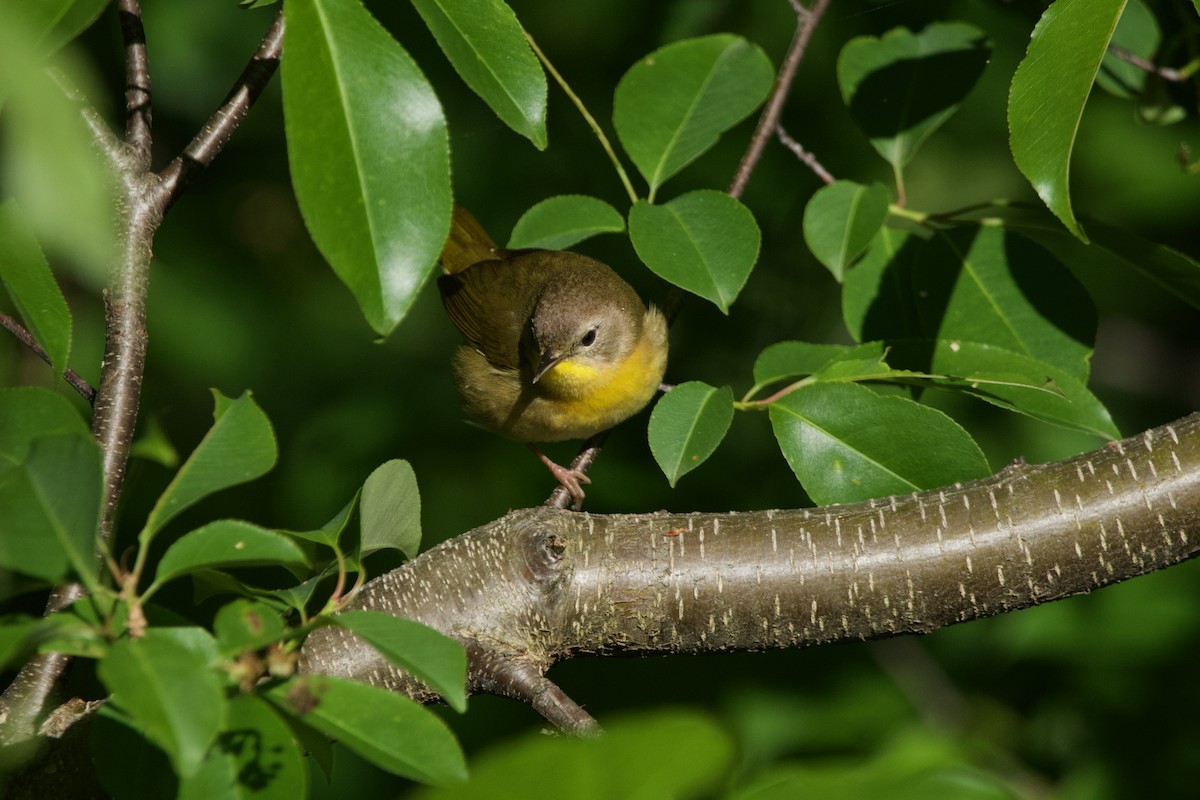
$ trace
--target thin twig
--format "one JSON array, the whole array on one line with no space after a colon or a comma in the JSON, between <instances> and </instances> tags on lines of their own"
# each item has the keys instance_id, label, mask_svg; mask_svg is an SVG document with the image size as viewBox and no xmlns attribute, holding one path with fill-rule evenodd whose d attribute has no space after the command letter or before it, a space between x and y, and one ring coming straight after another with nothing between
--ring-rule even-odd
<instances>
[{"instance_id":1,"label":"thin twig","mask_svg":"<svg viewBox=\"0 0 1200 800\"><path fill-rule=\"evenodd\" d=\"M119 0L118 13L125 50L126 74L126 126L125 141L135 152L141 168L146 171L150 166L152 135L152 113L150 76L144 29L138 0Z\"/></svg>"},{"instance_id":2,"label":"thin twig","mask_svg":"<svg viewBox=\"0 0 1200 800\"><path fill-rule=\"evenodd\" d=\"M284 22L282 7L277 12L258 48L231 89L227 97L181 154L172 161L160 174L165 194L163 211L170 207L198 173L208 166L221 151L247 114L277 69L282 49Z\"/></svg>"},{"instance_id":3,"label":"thin twig","mask_svg":"<svg viewBox=\"0 0 1200 800\"><path fill-rule=\"evenodd\" d=\"M1108 51L1114 56L1148 73L1156 75L1169 82L1184 82L1188 77L1178 70L1166 67L1162 67L1126 49L1114 44L1109 44Z\"/></svg>"},{"instance_id":4,"label":"thin twig","mask_svg":"<svg viewBox=\"0 0 1200 800\"><path fill-rule=\"evenodd\" d=\"M9 331L32 352L48 364L55 366L45 351L24 326L10 316L0 312L0 325ZM90 404L94 403L96 393L94 388L73 370L68 368L63 373L64 379Z\"/></svg>"},{"instance_id":5,"label":"thin twig","mask_svg":"<svg viewBox=\"0 0 1200 800\"><path fill-rule=\"evenodd\" d=\"M606 430L592 436L585 442L580 451L571 464L569 469L585 473L592 465L599 454L611 430ZM543 505L548 507L566 510L572 502L571 495L564 485L559 484L553 491Z\"/></svg>"},{"instance_id":6,"label":"thin twig","mask_svg":"<svg viewBox=\"0 0 1200 800\"><path fill-rule=\"evenodd\" d=\"M525 36L530 48L545 68L568 96L597 138L614 167L631 203L636 203L638 198L626 171L616 154L610 141L599 124L585 106L583 102L549 60L530 34L526 31Z\"/></svg>"},{"instance_id":7,"label":"thin twig","mask_svg":"<svg viewBox=\"0 0 1200 800\"><path fill-rule=\"evenodd\" d=\"M833 175L827 171L813 153L807 150L798 142L789 135L783 126L780 124L776 126L776 135L780 142L795 154L799 160L807 166L827 185L832 183L836 180Z\"/></svg>"},{"instance_id":8,"label":"thin twig","mask_svg":"<svg viewBox=\"0 0 1200 800\"><path fill-rule=\"evenodd\" d=\"M798 67L805 53L813 32L829 4L829 0L816 0L809 9L792 0L792 4L797 13L798 22L796 31L766 105L727 192L731 197L740 198L765 149L768 140L774 135Z\"/></svg>"}]
</instances>

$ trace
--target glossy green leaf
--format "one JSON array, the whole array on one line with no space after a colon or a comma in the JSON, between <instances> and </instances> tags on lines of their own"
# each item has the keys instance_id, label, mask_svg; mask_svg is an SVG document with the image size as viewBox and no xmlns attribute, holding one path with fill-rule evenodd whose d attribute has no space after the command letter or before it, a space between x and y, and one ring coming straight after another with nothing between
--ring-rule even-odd
<instances>
[{"instance_id":1,"label":"glossy green leaf","mask_svg":"<svg viewBox=\"0 0 1200 800\"><path fill-rule=\"evenodd\" d=\"M252 693L234 696L229 702L226 725L197 773L180 784L178 800L300 800L307 797L308 775L300 749L289 727L270 705Z\"/></svg>"},{"instance_id":2,"label":"glossy green leaf","mask_svg":"<svg viewBox=\"0 0 1200 800\"><path fill-rule=\"evenodd\" d=\"M511 8L501 0L413 0L413 4L460 76L492 109L505 124L528 139L541 151L547 145L546 122L547 85L541 66L526 41L524 32Z\"/></svg>"},{"instance_id":3,"label":"glossy green leaf","mask_svg":"<svg viewBox=\"0 0 1200 800\"><path fill-rule=\"evenodd\" d=\"M887 215L889 200L887 191L880 183L866 186L850 181L841 180L821 188L812 197L806 206L803 219L804 238L812 254L841 282L846 269L867 247L880 230Z\"/></svg>"},{"instance_id":4,"label":"glossy green leaf","mask_svg":"<svg viewBox=\"0 0 1200 800\"><path fill-rule=\"evenodd\" d=\"M726 313L749 277L759 254L760 232L751 212L739 202L725 194L714 190L697 190L681 196L664 205L652 205L641 200L632 207L629 217L629 235L640 259L653 271L667 281L711 301Z\"/></svg>"},{"instance_id":5,"label":"glossy green leaf","mask_svg":"<svg viewBox=\"0 0 1200 800\"><path fill-rule=\"evenodd\" d=\"M795 341L786 341L770 345L761 352L755 361L753 371L755 384L763 385L787 379L798 378L815 373L831 360L849 350L846 345L823 344Z\"/></svg>"},{"instance_id":6,"label":"glossy green leaf","mask_svg":"<svg viewBox=\"0 0 1200 800\"><path fill-rule=\"evenodd\" d=\"M24 215L14 199L0 204L0 279L27 328L49 357L56 374L61 375L67 364L71 346L72 322L70 311L45 258Z\"/></svg>"},{"instance_id":7,"label":"glossy green leaf","mask_svg":"<svg viewBox=\"0 0 1200 800\"><path fill-rule=\"evenodd\" d=\"M1070 161L1077 131L1089 93L1127 0L1056 0L1044 13L1035 28L1025 57L1018 67L1010 88L1008 115L1010 144L1016 164L1046 205L1074 235L1085 241L1087 237L1075 217L1069 192Z\"/></svg>"},{"instance_id":8,"label":"glossy green leaf","mask_svg":"<svg viewBox=\"0 0 1200 800\"><path fill-rule=\"evenodd\" d=\"M288 158L296 197L307 228L319 250L354 295L370 326L383 335L400 322L432 271L449 230L451 209L448 139L441 106L418 66L356 0L296 0L285 4L286 32L282 78Z\"/></svg>"},{"instance_id":9,"label":"glossy green leaf","mask_svg":"<svg viewBox=\"0 0 1200 800\"><path fill-rule=\"evenodd\" d=\"M837 76L843 99L856 123L879 153L898 171L911 160L923 142L954 113L980 77L990 58L990 45L983 32L973 26L959 22L936 22L917 33L898 27L881 37L863 36L854 38L843 47L837 62Z\"/></svg>"},{"instance_id":10,"label":"glossy green leaf","mask_svg":"<svg viewBox=\"0 0 1200 800\"><path fill-rule=\"evenodd\" d=\"M327 676L312 675L298 677L266 691L265 696L278 707L339 742L368 761L392 773L424 782L439 784L465 780L467 773L463 754L449 728L433 713L406 697L383 688Z\"/></svg>"},{"instance_id":11,"label":"glossy green leaf","mask_svg":"<svg viewBox=\"0 0 1200 800\"><path fill-rule=\"evenodd\" d=\"M466 655L463 646L457 641L423 624L381 612L369 611L347 611L334 616L331 621L357 634L396 665L413 675L439 694L455 710L461 712L466 710Z\"/></svg>"},{"instance_id":12,"label":"glossy green leaf","mask_svg":"<svg viewBox=\"0 0 1200 800\"><path fill-rule=\"evenodd\" d=\"M363 485L361 503L361 553L365 554L384 548L398 549L410 558L416 556L421 540L421 511L420 496L414 471L407 461L397 459L389 461L375 469Z\"/></svg>"},{"instance_id":13,"label":"glossy green leaf","mask_svg":"<svg viewBox=\"0 0 1200 800\"><path fill-rule=\"evenodd\" d=\"M1162 32L1153 13L1142 0L1129 0L1112 35L1111 44L1152 63L1162 39ZM1141 94L1147 85L1148 72L1111 52L1106 51L1096 78L1097 86L1120 98L1131 99Z\"/></svg>"},{"instance_id":14,"label":"glossy green leaf","mask_svg":"<svg viewBox=\"0 0 1200 800\"><path fill-rule=\"evenodd\" d=\"M305 566L308 562L306 556L297 544L285 535L240 520L218 520L186 534L169 546L158 565L154 583L159 584L188 573L221 567L266 565L271 564Z\"/></svg>"},{"instance_id":15,"label":"glossy green leaf","mask_svg":"<svg viewBox=\"0 0 1200 800\"><path fill-rule=\"evenodd\" d=\"M238 599L220 608L214 618L213 630L221 655L228 657L235 656L243 650L256 650L281 638L286 629L285 621L278 611L263 603L245 599Z\"/></svg>"},{"instance_id":16,"label":"glossy green leaf","mask_svg":"<svg viewBox=\"0 0 1200 800\"><path fill-rule=\"evenodd\" d=\"M99 677L111 693L111 702L130 715L148 738L168 753L177 773L184 778L194 775L204 760L205 753L225 722L226 710L225 698L217 677L202 657L152 629L139 639L124 639L116 643L98 666Z\"/></svg>"},{"instance_id":17,"label":"glossy green leaf","mask_svg":"<svg viewBox=\"0 0 1200 800\"><path fill-rule=\"evenodd\" d=\"M115 226L111 223L116 194L112 178L79 111L79 102L66 96L45 64L45 57L76 24L71 7L57 0L47 7L39 3L9 3L0 30L0 102L5 118L5 135L0 143L0 173L5 174L5 196L17 198L41 247L68 256L63 261L99 285L105 274L113 251ZM54 57L54 75L78 88L91 102L106 95L92 86L90 70L75 51L62 51ZM91 5L81 1L78 8Z\"/></svg>"},{"instance_id":18,"label":"glossy green leaf","mask_svg":"<svg viewBox=\"0 0 1200 800\"><path fill-rule=\"evenodd\" d=\"M233 401L214 390L214 423L159 498L148 517L142 538L147 541L172 518L204 497L219 490L252 480L264 474L274 466L277 456L276 440L269 420L248 391Z\"/></svg>"},{"instance_id":19,"label":"glossy green leaf","mask_svg":"<svg viewBox=\"0 0 1200 800\"><path fill-rule=\"evenodd\" d=\"M66 398L52 391L36 387L13 387L0 390L0 465L6 462L19 463L26 458L31 442L38 437L60 433L68 433L86 437L90 435L86 423Z\"/></svg>"},{"instance_id":20,"label":"glossy green leaf","mask_svg":"<svg viewBox=\"0 0 1200 800\"><path fill-rule=\"evenodd\" d=\"M898 396L881 396L862 386L845 383L816 383L787 394L769 407L772 424L783 454L810 498L819 505L851 502L933 488L991 474L979 445L956 423L941 412Z\"/></svg>"},{"instance_id":21,"label":"glossy green leaf","mask_svg":"<svg viewBox=\"0 0 1200 800\"><path fill-rule=\"evenodd\" d=\"M578 195L562 195L543 200L524 213L514 227L507 246L511 249L531 248L552 249L566 249L597 234L624 231L624 219L610 204L593 197Z\"/></svg>"},{"instance_id":22,"label":"glossy green leaf","mask_svg":"<svg viewBox=\"0 0 1200 800\"><path fill-rule=\"evenodd\" d=\"M657 402L651 415L648 427L649 444L653 455L672 487L684 475L698 467L715 451L727 433L733 418L733 395L730 387L715 388L698 380L677 385Z\"/></svg>"},{"instance_id":23,"label":"glossy green leaf","mask_svg":"<svg viewBox=\"0 0 1200 800\"><path fill-rule=\"evenodd\" d=\"M102 470L100 449L88 435L57 433L32 440L23 463L0 467L0 567L52 581L63 579L69 566L91 588L96 571L96 533L102 497Z\"/></svg>"},{"instance_id":24,"label":"glossy green leaf","mask_svg":"<svg viewBox=\"0 0 1200 800\"><path fill-rule=\"evenodd\" d=\"M952 230L935 238L924 250L914 273L913 291L922 327L930 338L990 344L1058 366L1082 382L1087 379L1096 326L1095 307L1083 286L1050 252L1023 237L1000 227ZM919 364L909 368L923 369Z\"/></svg>"},{"instance_id":25,"label":"glossy green leaf","mask_svg":"<svg viewBox=\"0 0 1200 800\"><path fill-rule=\"evenodd\" d=\"M992 345L952 340L942 340L932 343L896 342L892 350L892 357L898 364L909 360L912 348L920 352L919 359L929 359L929 371L938 375L950 376L987 402L1055 424L1112 440L1120 438L1120 434L1106 408L1077 377L1057 366Z\"/></svg>"},{"instance_id":26,"label":"glossy green leaf","mask_svg":"<svg viewBox=\"0 0 1200 800\"><path fill-rule=\"evenodd\" d=\"M882 341L872 341L853 347L837 355L819 369L813 376L814 380L826 382L841 381L886 380L909 376L909 371L896 370L889 366L885 358L889 352Z\"/></svg>"},{"instance_id":27,"label":"glossy green leaf","mask_svg":"<svg viewBox=\"0 0 1200 800\"><path fill-rule=\"evenodd\" d=\"M665 710L605 719L605 735L591 740L530 732L489 749L472 760L471 781L465 785L423 790L414 794L415 800L478 800L482 798L520 798L524 800L598 800L721 797L736 751L727 729L710 716L693 711Z\"/></svg>"},{"instance_id":28,"label":"glossy green leaf","mask_svg":"<svg viewBox=\"0 0 1200 800\"><path fill-rule=\"evenodd\" d=\"M618 84L614 98L613 122L623 146L648 183L652 200L660 185L714 145L721 134L750 114L764 101L773 83L773 69L763 50L741 38L725 33L672 43L657 50L631 67Z\"/></svg>"}]
</instances>

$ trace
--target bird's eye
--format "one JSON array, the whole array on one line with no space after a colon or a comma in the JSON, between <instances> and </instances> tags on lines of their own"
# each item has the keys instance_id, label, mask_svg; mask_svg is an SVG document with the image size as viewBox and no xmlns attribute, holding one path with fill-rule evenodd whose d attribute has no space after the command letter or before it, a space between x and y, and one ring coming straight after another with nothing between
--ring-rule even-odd
<instances>
[{"instance_id":1,"label":"bird's eye","mask_svg":"<svg viewBox=\"0 0 1200 800\"><path fill-rule=\"evenodd\" d=\"M595 342L597 332L596 328L592 328L580 339L580 344L585 347L590 346Z\"/></svg>"}]
</instances>

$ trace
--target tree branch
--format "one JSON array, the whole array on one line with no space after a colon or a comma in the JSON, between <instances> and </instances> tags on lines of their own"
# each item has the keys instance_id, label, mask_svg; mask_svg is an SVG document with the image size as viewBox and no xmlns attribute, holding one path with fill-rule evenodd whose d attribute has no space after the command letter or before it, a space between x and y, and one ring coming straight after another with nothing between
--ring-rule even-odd
<instances>
[{"instance_id":1,"label":"tree branch","mask_svg":"<svg viewBox=\"0 0 1200 800\"><path fill-rule=\"evenodd\" d=\"M354 605L420 621L464 641L469 648L468 686L471 691L495 691L492 663L518 663L540 675L558 660L587 655L686 653L791 647L917 633L1079 594L1194 557L1200 552L1200 413L1077 457L1043 465L1015 465L988 479L920 493L828 508L721 514L590 515L539 508L519 511L437 546L411 562L366 584ZM302 651L301 669L353 678L429 700L431 693L345 629L324 627L311 634ZM561 718L539 708L553 722Z\"/></svg>"},{"instance_id":2,"label":"tree branch","mask_svg":"<svg viewBox=\"0 0 1200 800\"><path fill-rule=\"evenodd\" d=\"M134 153L140 170L149 171L151 164L152 125L151 84L145 36L138 0L118 0L118 14L125 51L126 75L125 99L126 103L126 129L125 140Z\"/></svg>"},{"instance_id":3,"label":"tree branch","mask_svg":"<svg viewBox=\"0 0 1200 800\"><path fill-rule=\"evenodd\" d=\"M740 198L770 139L774 135L797 70L817 25L829 4L829 0L816 0L808 10L793 0L798 19L796 31L780 69L774 86L746 151L743 156L727 193L734 198Z\"/></svg>"}]
</instances>

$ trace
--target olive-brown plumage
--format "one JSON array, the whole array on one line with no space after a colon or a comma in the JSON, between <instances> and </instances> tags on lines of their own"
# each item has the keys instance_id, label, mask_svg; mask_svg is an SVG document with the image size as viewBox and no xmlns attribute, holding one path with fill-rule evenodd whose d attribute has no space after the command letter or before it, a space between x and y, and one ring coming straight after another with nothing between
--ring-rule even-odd
<instances>
[{"instance_id":1,"label":"olive-brown plumage","mask_svg":"<svg viewBox=\"0 0 1200 800\"><path fill-rule=\"evenodd\" d=\"M466 210L456 208L451 235L441 257L447 273L438 281L446 311L465 341L453 358L455 380L468 416L482 427L525 443L588 438L634 415L650 401L662 381L667 359L667 326L660 311L643 303L635 291L607 265L582 255L565 251L529 250L509 251L496 247ZM584 496L578 482L588 480L581 473L559 467L531 446L569 491L578 507Z\"/></svg>"}]
</instances>

